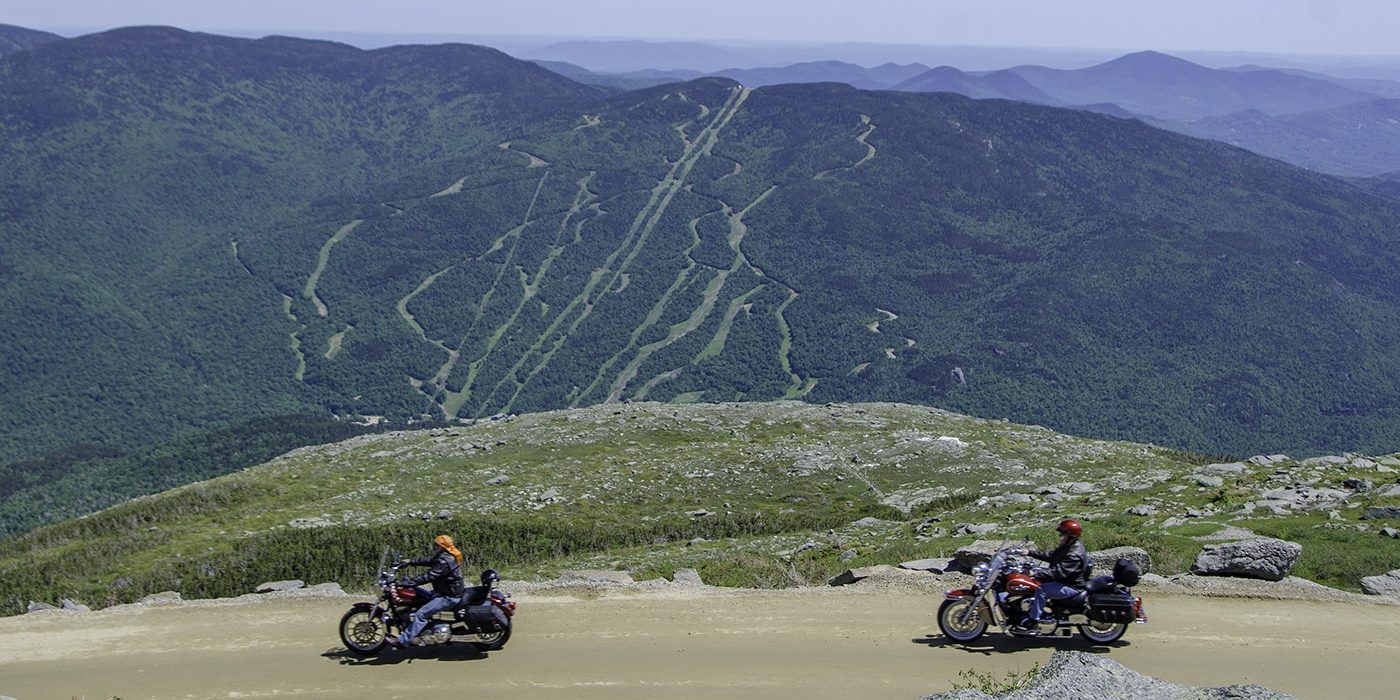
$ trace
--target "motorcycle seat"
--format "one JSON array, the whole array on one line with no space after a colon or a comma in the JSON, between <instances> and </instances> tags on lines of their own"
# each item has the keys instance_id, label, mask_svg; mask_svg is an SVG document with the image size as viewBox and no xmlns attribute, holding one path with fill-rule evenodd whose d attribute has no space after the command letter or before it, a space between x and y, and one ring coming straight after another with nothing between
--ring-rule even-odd
<instances>
[{"instance_id":1,"label":"motorcycle seat","mask_svg":"<svg viewBox=\"0 0 1400 700\"><path fill-rule=\"evenodd\" d=\"M1115 586L1114 577L1109 575L1092 578L1086 583L1085 590L1088 593L1100 593L1111 589Z\"/></svg>"}]
</instances>

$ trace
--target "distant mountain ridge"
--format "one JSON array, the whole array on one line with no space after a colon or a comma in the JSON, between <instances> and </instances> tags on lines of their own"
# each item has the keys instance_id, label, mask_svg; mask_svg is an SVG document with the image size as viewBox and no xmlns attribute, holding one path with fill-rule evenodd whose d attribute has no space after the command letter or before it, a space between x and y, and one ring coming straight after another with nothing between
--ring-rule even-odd
<instances>
[{"instance_id":1,"label":"distant mountain ridge","mask_svg":"<svg viewBox=\"0 0 1400 700\"><path fill-rule=\"evenodd\" d=\"M27 50L50 43L63 40L65 38L53 33L4 24L0 24L0 57L21 51Z\"/></svg>"},{"instance_id":2,"label":"distant mountain ridge","mask_svg":"<svg viewBox=\"0 0 1400 700\"><path fill-rule=\"evenodd\" d=\"M373 51L293 39L237 40L164 28L140 28L69 40L0 59L0 206L7 234L0 243L0 351L17 371L1 375L0 455L26 456L75 442L122 444L252 417L306 410L446 419L621 401L899 400L1046 425L1087 436L1140 439L1210 451L1379 449L1400 439L1395 416L1400 369L1400 207L1349 184L1229 147L1094 113L950 95L858 90L832 83L751 88L714 77L626 92L598 90L481 46L401 47Z\"/></svg>"}]
</instances>

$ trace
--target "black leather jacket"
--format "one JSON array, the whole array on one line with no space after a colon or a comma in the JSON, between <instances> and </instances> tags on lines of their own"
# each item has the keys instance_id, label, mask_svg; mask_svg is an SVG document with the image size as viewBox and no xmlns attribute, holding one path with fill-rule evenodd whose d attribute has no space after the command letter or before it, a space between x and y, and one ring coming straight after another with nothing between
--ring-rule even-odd
<instances>
[{"instance_id":1,"label":"black leather jacket","mask_svg":"<svg viewBox=\"0 0 1400 700\"><path fill-rule=\"evenodd\" d=\"M431 581L434 594L461 598L465 591L465 586L461 566L450 553L440 549L432 555L407 561L408 565L429 566L429 570L405 580L408 585L420 585Z\"/></svg>"},{"instance_id":2,"label":"black leather jacket","mask_svg":"<svg viewBox=\"0 0 1400 700\"><path fill-rule=\"evenodd\" d=\"M1045 581L1054 581L1068 585L1081 587L1085 585L1087 578L1087 551L1079 538L1073 538L1051 551L1031 550L1028 555L1046 562L1049 566L1036 569L1035 574L1036 578Z\"/></svg>"}]
</instances>

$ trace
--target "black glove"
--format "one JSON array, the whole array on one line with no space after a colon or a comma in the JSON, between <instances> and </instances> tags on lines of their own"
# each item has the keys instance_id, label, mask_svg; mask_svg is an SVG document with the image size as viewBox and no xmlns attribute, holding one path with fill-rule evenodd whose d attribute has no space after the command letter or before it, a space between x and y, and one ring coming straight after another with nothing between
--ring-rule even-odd
<instances>
[{"instance_id":1,"label":"black glove","mask_svg":"<svg viewBox=\"0 0 1400 700\"><path fill-rule=\"evenodd\" d=\"M406 559L400 559L394 563L394 568L402 568L410 564L410 560Z\"/></svg>"}]
</instances>

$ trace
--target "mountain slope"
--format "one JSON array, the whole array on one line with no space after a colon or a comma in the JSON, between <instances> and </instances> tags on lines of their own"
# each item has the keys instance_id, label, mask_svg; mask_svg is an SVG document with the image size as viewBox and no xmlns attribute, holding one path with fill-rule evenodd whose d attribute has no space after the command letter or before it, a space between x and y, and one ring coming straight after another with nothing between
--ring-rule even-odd
<instances>
[{"instance_id":1,"label":"mountain slope","mask_svg":"<svg viewBox=\"0 0 1400 700\"><path fill-rule=\"evenodd\" d=\"M50 43L63 40L63 37L53 33L29 29L12 25L0 24L0 57L10 54L31 49Z\"/></svg>"},{"instance_id":2,"label":"mountain slope","mask_svg":"<svg viewBox=\"0 0 1400 700\"><path fill-rule=\"evenodd\" d=\"M238 240L251 232L306 217L298 240L314 252L324 241L309 203L331 196L345 197L404 168L455 158L475 144L495 143L522 119L598 92L480 46L400 47L367 52L342 45L274 37L255 41L196 34L168 28L132 28L57 42L0 59L0 217L8 234L0 242L0 342L9 370L0 381L10 409L0 419L0 453L6 461L81 441L121 447L156 440L182 428L217 425L241 418L324 408L325 398L285 377L287 335L297 330L283 315L263 313L280 305L280 292L251 276L237 258Z\"/></svg>"},{"instance_id":3,"label":"mountain slope","mask_svg":"<svg viewBox=\"0 0 1400 700\"><path fill-rule=\"evenodd\" d=\"M1029 83L1019 75L1011 71L997 71L983 75L972 75L949 66L942 66L930 70L895 85L893 89L914 92L952 92L977 99L996 98L1051 105L1058 104L1057 100Z\"/></svg>"},{"instance_id":4,"label":"mountain slope","mask_svg":"<svg viewBox=\"0 0 1400 700\"><path fill-rule=\"evenodd\" d=\"M1318 171L1342 175L1378 175L1393 171L1400 160L1400 100L1385 99L1302 113L1272 116L1254 110L1181 123L1162 123L1162 127L1205 138L1212 138Z\"/></svg>"}]
</instances>

